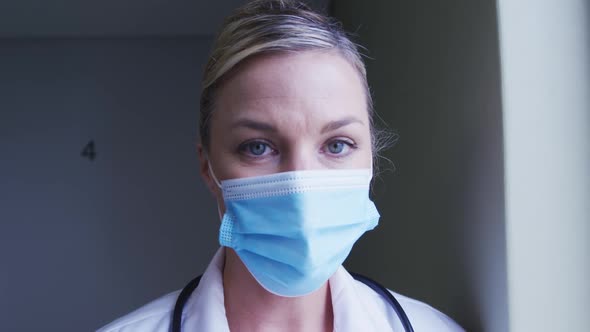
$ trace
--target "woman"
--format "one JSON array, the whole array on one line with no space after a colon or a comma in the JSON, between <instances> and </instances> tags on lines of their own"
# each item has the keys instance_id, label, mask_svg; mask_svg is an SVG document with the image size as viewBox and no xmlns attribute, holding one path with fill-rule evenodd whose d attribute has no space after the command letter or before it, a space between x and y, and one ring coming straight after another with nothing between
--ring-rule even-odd
<instances>
[{"instance_id":1,"label":"woman","mask_svg":"<svg viewBox=\"0 0 590 332\"><path fill-rule=\"evenodd\" d=\"M341 265L357 238L377 225L379 215L368 194L379 139L372 123L373 110L364 65L356 48L338 25L299 2L283 0L259 0L247 4L227 20L217 40L205 73L201 100L200 143L199 148L201 176L217 200L221 222L219 239L222 246L201 278L194 281L181 293L171 293L104 327L101 331L166 331L170 330L201 331L402 331L411 325L417 331L463 331L451 319L427 305L394 293L396 300L391 300L388 292L363 279L367 284L354 279Z\"/></svg>"}]
</instances>

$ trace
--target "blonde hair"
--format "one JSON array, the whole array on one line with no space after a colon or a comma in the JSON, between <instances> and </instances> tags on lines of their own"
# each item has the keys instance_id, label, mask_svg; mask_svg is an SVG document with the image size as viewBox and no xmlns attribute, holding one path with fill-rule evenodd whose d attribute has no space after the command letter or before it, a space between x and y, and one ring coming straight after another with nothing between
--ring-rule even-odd
<instances>
[{"instance_id":1,"label":"blonde hair","mask_svg":"<svg viewBox=\"0 0 590 332\"><path fill-rule=\"evenodd\" d=\"M338 22L313 10L303 2L290 0L256 0L248 3L239 9L231 16L227 18L214 44L213 50L205 69L203 80L203 88L200 101L200 136L203 147L207 150L210 142L210 128L209 123L214 107L215 94L223 80L231 70L243 61L256 55L274 52L297 52L309 50L337 50L357 71L365 89L367 109L369 117L373 151L374 157L381 148L373 123L373 104L367 81L365 66L356 44L351 41Z\"/></svg>"}]
</instances>

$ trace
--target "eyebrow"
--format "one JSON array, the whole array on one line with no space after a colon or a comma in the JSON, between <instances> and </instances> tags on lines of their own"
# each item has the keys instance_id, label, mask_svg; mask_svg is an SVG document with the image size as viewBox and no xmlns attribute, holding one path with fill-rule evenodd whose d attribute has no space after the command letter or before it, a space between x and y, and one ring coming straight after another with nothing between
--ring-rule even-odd
<instances>
[{"instance_id":1,"label":"eyebrow","mask_svg":"<svg viewBox=\"0 0 590 332\"><path fill-rule=\"evenodd\" d=\"M278 129L271 125L267 123L254 120L250 119L242 118L244 119L239 119L232 124L231 128L234 129L240 127L244 127L255 130L275 133L278 132ZM324 126L321 130L321 134L331 131L333 131L350 124L356 123L364 125L364 122L354 117L350 116L342 119L330 122Z\"/></svg>"},{"instance_id":2,"label":"eyebrow","mask_svg":"<svg viewBox=\"0 0 590 332\"><path fill-rule=\"evenodd\" d=\"M232 124L231 128L234 129L240 127L244 127L260 131L272 132L274 133L278 131L275 127L267 123L257 121L250 119L239 119Z\"/></svg>"},{"instance_id":3,"label":"eyebrow","mask_svg":"<svg viewBox=\"0 0 590 332\"><path fill-rule=\"evenodd\" d=\"M327 124L322 128L321 133L323 134L330 131L333 131L350 124L357 123L363 125L364 125L363 121L360 120L354 117L350 116L351 117L347 117L340 120L333 121Z\"/></svg>"}]
</instances>

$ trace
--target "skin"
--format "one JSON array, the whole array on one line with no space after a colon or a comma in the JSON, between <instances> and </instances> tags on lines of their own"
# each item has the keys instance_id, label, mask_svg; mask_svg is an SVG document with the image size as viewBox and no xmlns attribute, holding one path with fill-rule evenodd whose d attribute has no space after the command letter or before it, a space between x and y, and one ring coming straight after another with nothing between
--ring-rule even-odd
<instances>
[{"instance_id":1,"label":"skin","mask_svg":"<svg viewBox=\"0 0 590 332\"><path fill-rule=\"evenodd\" d=\"M210 122L210 145L207 153L199 144L200 174L217 200L221 215L225 210L221 191L212 179L210 167L219 181L296 170L370 168L372 159L369 123L363 87L357 72L338 52L331 51L305 51L296 53L259 55L243 62L224 80L217 95L215 109ZM333 314L329 282L313 293L300 297L288 298L271 294L261 287L248 271L234 250L227 247L223 275L225 308L230 331L333 331Z\"/></svg>"}]
</instances>

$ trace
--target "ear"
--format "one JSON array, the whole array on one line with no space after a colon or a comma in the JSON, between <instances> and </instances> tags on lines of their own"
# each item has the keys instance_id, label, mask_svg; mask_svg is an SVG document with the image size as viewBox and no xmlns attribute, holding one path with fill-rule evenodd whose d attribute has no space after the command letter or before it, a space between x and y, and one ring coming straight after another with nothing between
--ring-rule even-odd
<instances>
[{"instance_id":1,"label":"ear","mask_svg":"<svg viewBox=\"0 0 590 332\"><path fill-rule=\"evenodd\" d=\"M200 175L203 180L214 197L217 197L217 191L218 189L214 181L211 176L209 168L209 156L205 151L201 143L197 143L197 148L199 160L199 169Z\"/></svg>"}]
</instances>

